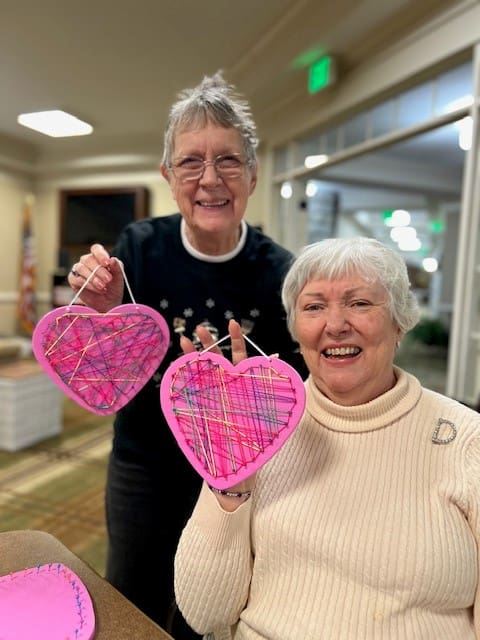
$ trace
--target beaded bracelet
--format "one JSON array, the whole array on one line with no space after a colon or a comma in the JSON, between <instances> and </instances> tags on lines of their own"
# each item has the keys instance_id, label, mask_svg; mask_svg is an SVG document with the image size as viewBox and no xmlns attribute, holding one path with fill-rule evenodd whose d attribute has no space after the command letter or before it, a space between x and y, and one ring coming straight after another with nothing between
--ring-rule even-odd
<instances>
[{"instance_id":1,"label":"beaded bracelet","mask_svg":"<svg viewBox=\"0 0 480 640\"><path fill-rule=\"evenodd\" d=\"M218 489L210 485L208 485L211 491L228 497L244 498L245 500L251 497L252 493L252 491L251 490L243 492L236 492L230 491L223 489Z\"/></svg>"}]
</instances>

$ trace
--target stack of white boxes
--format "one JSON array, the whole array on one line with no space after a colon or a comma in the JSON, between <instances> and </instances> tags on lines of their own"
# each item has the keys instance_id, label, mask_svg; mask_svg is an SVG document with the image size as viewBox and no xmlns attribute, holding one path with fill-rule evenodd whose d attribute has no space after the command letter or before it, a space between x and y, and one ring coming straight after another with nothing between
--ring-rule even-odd
<instances>
[{"instance_id":1,"label":"stack of white boxes","mask_svg":"<svg viewBox=\"0 0 480 640\"><path fill-rule=\"evenodd\" d=\"M63 395L61 391L46 374L36 361L20 359L11 363L0 365L0 449L8 451L15 451L60 433L62 427L63 411Z\"/></svg>"}]
</instances>

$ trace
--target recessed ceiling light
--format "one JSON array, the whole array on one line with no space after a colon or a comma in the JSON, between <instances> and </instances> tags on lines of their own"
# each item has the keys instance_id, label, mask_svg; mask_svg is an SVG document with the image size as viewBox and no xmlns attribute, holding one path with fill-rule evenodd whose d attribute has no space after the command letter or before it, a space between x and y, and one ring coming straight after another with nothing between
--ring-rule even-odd
<instances>
[{"instance_id":1,"label":"recessed ceiling light","mask_svg":"<svg viewBox=\"0 0 480 640\"><path fill-rule=\"evenodd\" d=\"M328 155L324 154L317 155L311 155L307 156L304 160L304 164L306 168L314 168L321 165L326 163L329 160Z\"/></svg>"},{"instance_id":2,"label":"recessed ceiling light","mask_svg":"<svg viewBox=\"0 0 480 640\"><path fill-rule=\"evenodd\" d=\"M92 126L70 114L61 110L52 110L22 114L17 117L18 123L22 125L52 137L65 137L91 134L93 130Z\"/></svg>"}]
</instances>

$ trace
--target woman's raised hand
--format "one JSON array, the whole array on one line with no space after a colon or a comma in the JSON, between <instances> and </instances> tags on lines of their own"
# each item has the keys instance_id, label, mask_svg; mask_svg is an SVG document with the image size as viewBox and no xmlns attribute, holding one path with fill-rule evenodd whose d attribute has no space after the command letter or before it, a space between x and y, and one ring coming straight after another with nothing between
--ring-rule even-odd
<instances>
[{"instance_id":1,"label":"woman's raised hand","mask_svg":"<svg viewBox=\"0 0 480 640\"><path fill-rule=\"evenodd\" d=\"M106 312L122 303L124 288L124 278L122 264L117 258L111 257L102 245L94 243L91 247L91 252L81 256L78 262L74 264L68 275L68 282L74 292L78 293L90 277L90 279L82 291L80 298L83 303L101 313Z\"/></svg>"},{"instance_id":2,"label":"woman's raised hand","mask_svg":"<svg viewBox=\"0 0 480 640\"><path fill-rule=\"evenodd\" d=\"M239 323L232 319L229 321L228 330L231 340L232 360L233 364L237 364L247 357L245 341ZM204 349L206 349L216 342L207 328L201 325L196 328L197 335ZM184 353L190 353L196 351L194 344L186 337L182 336L180 343L182 349ZM209 350L219 355L223 355L218 345Z\"/></svg>"}]
</instances>

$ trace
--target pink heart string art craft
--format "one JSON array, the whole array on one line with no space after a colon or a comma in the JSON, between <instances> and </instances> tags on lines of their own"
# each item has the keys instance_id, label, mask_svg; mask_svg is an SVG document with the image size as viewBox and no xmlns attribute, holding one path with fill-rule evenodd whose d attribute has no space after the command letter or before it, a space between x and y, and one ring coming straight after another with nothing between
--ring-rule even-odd
<instances>
[{"instance_id":1,"label":"pink heart string art craft","mask_svg":"<svg viewBox=\"0 0 480 640\"><path fill-rule=\"evenodd\" d=\"M247 358L235 366L223 356L205 351L201 353L190 353L180 357L169 366L162 379L160 390L161 406L168 423L181 449L193 467L208 484L219 489L226 489L250 476L261 467L279 450L298 424L305 406L305 387L300 375L289 365L280 359L261 356Z\"/></svg>"},{"instance_id":2,"label":"pink heart string art craft","mask_svg":"<svg viewBox=\"0 0 480 640\"><path fill-rule=\"evenodd\" d=\"M35 327L32 339L32 349L37 360L49 377L70 397L80 405L94 413L101 415L109 415L117 411L139 392L156 370L166 354L170 337L168 326L164 318L152 308L134 303L120 305L103 314L83 305L74 305L73 300L71 305L54 309L41 318Z\"/></svg>"},{"instance_id":3,"label":"pink heart string art craft","mask_svg":"<svg viewBox=\"0 0 480 640\"><path fill-rule=\"evenodd\" d=\"M89 594L81 579L66 566L60 563L50 563L22 570L0 577L0 640L93 640L95 633L95 619L93 605Z\"/></svg>"}]
</instances>

